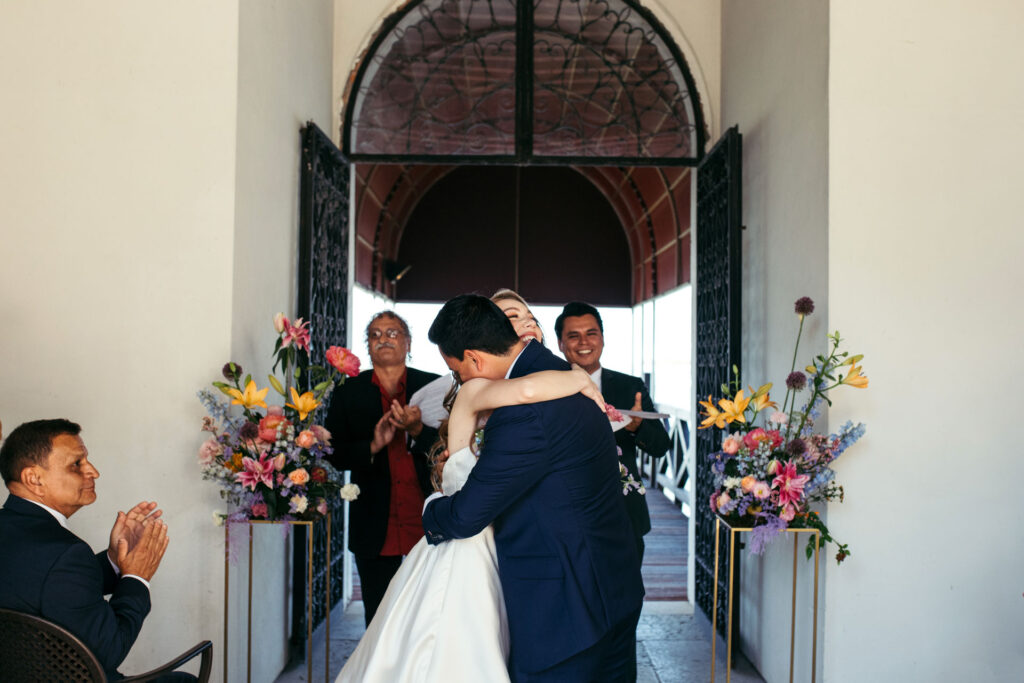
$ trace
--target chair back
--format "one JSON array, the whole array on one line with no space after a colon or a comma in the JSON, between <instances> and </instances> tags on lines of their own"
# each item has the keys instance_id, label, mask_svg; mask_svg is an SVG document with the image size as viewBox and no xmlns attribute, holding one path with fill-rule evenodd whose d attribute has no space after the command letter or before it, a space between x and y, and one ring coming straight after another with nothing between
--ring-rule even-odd
<instances>
[{"instance_id":1,"label":"chair back","mask_svg":"<svg viewBox=\"0 0 1024 683\"><path fill-rule=\"evenodd\" d=\"M41 681L79 681L93 683L103 683L107 680L101 665L88 648L75 636L63 628L40 617L0 608L0 669L3 681L11 683L22 683Z\"/></svg>"}]
</instances>

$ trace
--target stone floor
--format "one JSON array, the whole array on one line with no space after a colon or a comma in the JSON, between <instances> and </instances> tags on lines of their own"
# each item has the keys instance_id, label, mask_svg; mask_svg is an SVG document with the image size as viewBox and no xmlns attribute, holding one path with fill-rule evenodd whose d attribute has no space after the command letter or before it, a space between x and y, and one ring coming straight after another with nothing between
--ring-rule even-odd
<instances>
[{"instance_id":1,"label":"stone floor","mask_svg":"<svg viewBox=\"0 0 1024 683\"><path fill-rule=\"evenodd\" d=\"M692 605L687 602L650 601L645 603L637 631L638 682L643 683L675 683L708 681L710 677L710 625L703 615L694 615ZM320 628L314 635L313 662L313 681L327 681L331 683L355 647L364 630L362 602L354 601L344 611L340 606L332 613L330 641L330 674L325 678L324 628ZM730 678L737 683L763 683L763 679L746 659L739 656ZM305 662L295 662L276 679L278 683L306 682L307 668ZM724 660L725 644L719 639L717 653L716 680L725 681Z\"/></svg>"}]
</instances>

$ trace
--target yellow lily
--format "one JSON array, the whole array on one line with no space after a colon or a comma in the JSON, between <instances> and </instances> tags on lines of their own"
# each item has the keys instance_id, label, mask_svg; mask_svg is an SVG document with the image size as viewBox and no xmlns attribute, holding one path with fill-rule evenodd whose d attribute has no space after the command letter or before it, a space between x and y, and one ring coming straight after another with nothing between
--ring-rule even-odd
<instances>
[{"instance_id":1,"label":"yellow lily","mask_svg":"<svg viewBox=\"0 0 1024 683\"><path fill-rule=\"evenodd\" d=\"M699 403L705 410L704 415L707 417L700 423L699 429L707 428L714 426L720 428L724 428L726 423L725 417L713 404L711 395L709 395L706 401L699 401Z\"/></svg>"},{"instance_id":2,"label":"yellow lily","mask_svg":"<svg viewBox=\"0 0 1024 683\"><path fill-rule=\"evenodd\" d=\"M265 398L270 388L258 390L254 381L250 380L245 388L244 393L234 388L229 388L225 391L233 398L231 405L242 405L245 409L250 409L256 406L267 408Z\"/></svg>"},{"instance_id":3,"label":"yellow lily","mask_svg":"<svg viewBox=\"0 0 1024 683\"><path fill-rule=\"evenodd\" d=\"M858 388L867 388L868 384L868 378L861 374L861 368L855 365L850 368L849 373L841 381L842 384L846 384Z\"/></svg>"},{"instance_id":4,"label":"yellow lily","mask_svg":"<svg viewBox=\"0 0 1024 683\"><path fill-rule=\"evenodd\" d=\"M290 387L290 391L292 398L292 402L285 405L298 411L300 421L305 420L307 415L315 410L321 403L316 400L312 391L307 391L300 396L294 387Z\"/></svg>"},{"instance_id":5,"label":"yellow lily","mask_svg":"<svg viewBox=\"0 0 1024 683\"><path fill-rule=\"evenodd\" d=\"M722 398L719 402L719 405L722 409L724 418L726 423L730 423L734 421L746 423L744 413L751 399L745 396L744 392L741 388L737 393L732 400Z\"/></svg>"},{"instance_id":6,"label":"yellow lily","mask_svg":"<svg viewBox=\"0 0 1024 683\"><path fill-rule=\"evenodd\" d=\"M768 392L760 395L755 394L751 401L755 411L760 412L769 407L777 407L777 404L773 401L771 401ZM753 391L752 388L748 387Z\"/></svg>"}]
</instances>

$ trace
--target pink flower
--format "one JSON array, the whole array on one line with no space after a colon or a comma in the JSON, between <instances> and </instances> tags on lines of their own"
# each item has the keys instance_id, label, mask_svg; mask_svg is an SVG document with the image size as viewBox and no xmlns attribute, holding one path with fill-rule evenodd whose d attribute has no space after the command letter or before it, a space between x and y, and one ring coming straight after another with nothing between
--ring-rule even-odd
<instances>
[{"instance_id":1,"label":"pink flower","mask_svg":"<svg viewBox=\"0 0 1024 683\"><path fill-rule=\"evenodd\" d=\"M720 509L729 503L732 499L727 492L722 492L724 493L720 494L717 500L717 508Z\"/></svg>"},{"instance_id":2,"label":"pink flower","mask_svg":"<svg viewBox=\"0 0 1024 683\"><path fill-rule=\"evenodd\" d=\"M723 440L722 445L722 450L728 454L735 455L739 450L739 449L742 444L742 438L737 435L730 435Z\"/></svg>"},{"instance_id":3,"label":"pink flower","mask_svg":"<svg viewBox=\"0 0 1024 683\"><path fill-rule=\"evenodd\" d=\"M259 421L259 436L260 440L270 443L277 441L278 437L278 427L282 425L286 426L290 424L288 420L280 415L269 414Z\"/></svg>"},{"instance_id":4,"label":"pink flower","mask_svg":"<svg viewBox=\"0 0 1024 683\"><path fill-rule=\"evenodd\" d=\"M321 497L318 501L316 508L317 512L321 515L326 515L328 511L328 506L326 500Z\"/></svg>"},{"instance_id":5,"label":"pink flower","mask_svg":"<svg viewBox=\"0 0 1024 683\"><path fill-rule=\"evenodd\" d=\"M280 416L284 416L284 407L276 405L270 405L267 410L267 415Z\"/></svg>"},{"instance_id":6,"label":"pink flower","mask_svg":"<svg viewBox=\"0 0 1024 683\"><path fill-rule=\"evenodd\" d=\"M786 413L779 411L775 411L769 418L769 422L780 425L785 426L788 422L788 416Z\"/></svg>"},{"instance_id":7,"label":"pink flower","mask_svg":"<svg viewBox=\"0 0 1024 683\"><path fill-rule=\"evenodd\" d=\"M258 484L262 483L272 489L274 485L273 481L274 465L273 459L267 459L266 454L261 454L258 461L248 457L242 457L242 464L243 470L235 474L235 479L240 482L243 486L248 486L250 490L254 490Z\"/></svg>"},{"instance_id":8,"label":"pink flower","mask_svg":"<svg viewBox=\"0 0 1024 683\"><path fill-rule=\"evenodd\" d=\"M779 513L779 518L787 522L789 522L793 520L795 516L796 512L795 508L789 504L785 504Z\"/></svg>"},{"instance_id":9,"label":"pink flower","mask_svg":"<svg viewBox=\"0 0 1024 683\"><path fill-rule=\"evenodd\" d=\"M766 482L762 481L756 481L752 488L752 495L759 500L764 500L768 498L771 492L770 488Z\"/></svg>"},{"instance_id":10,"label":"pink flower","mask_svg":"<svg viewBox=\"0 0 1024 683\"><path fill-rule=\"evenodd\" d=\"M288 474L289 479L296 485L305 485L309 480L309 474L305 468L299 468L294 470Z\"/></svg>"},{"instance_id":11,"label":"pink flower","mask_svg":"<svg viewBox=\"0 0 1024 683\"><path fill-rule=\"evenodd\" d=\"M766 468L766 473L769 475L774 475L778 472L780 465L778 460L772 459L768 464Z\"/></svg>"},{"instance_id":12,"label":"pink flower","mask_svg":"<svg viewBox=\"0 0 1024 683\"><path fill-rule=\"evenodd\" d=\"M607 416L610 422L619 422L624 420L624 417L619 410L610 404L605 403L605 407Z\"/></svg>"},{"instance_id":13,"label":"pink flower","mask_svg":"<svg viewBox=\"0 0 1024 683\"><path fill-rule=\"evenodd\" d=\"M313 432L309 430L302 430L295 439L296 444L301 448L307 449L313 446L317 441L317 440Z\"/></svg>"},{"instance_id":14,"label":"pink flower","mask_svg":"<svg viewBox=\"0 0 1024 683\"><path fill-rule=\"evenodd\" d=\"M325 428L319 425L311 425L311 430L319 442L325 445L329 445L331 440L331 433Z\"/></svg>"},{"instance_id":15,"label":"pink flower","mask_svg":"<svg viewBox=\"0 0 1024 683\"><path fill-rule=\"evenodd\" d=\"M284 331L287 323L287 319L283 312L278 312L274 317L273 322L275 331L280 334Z\"/></svg>"},{"instance_id":16,"label":"pink flower","mask_svg":"<svg viewBox=\"0 0 1024 683\"><path fill-rule=\"evenodd\" d=\"M759 445L764 444L768 445L771 450L778 448L784 440L778 430L773 430L767 431L761 428L757 428L752 430L743 436L743 442L749 450L754 451Z\"/></svg>"},{"instance_id":17,"label":"pink flower","mask_svg":"<svg viewBox=\"0 0 1024 683\"><path fill-rule=\"evenodd\" d=\"M273 458L274 464L274 471L280 472L284 467L286 463L286 458L285 454L281 453Z\"/></svg>"},{"instance_id":18,"label":"pink flower","mask_svg":"<svg viewBox=\"0 0 1024 683\"><path fill-rule=\"evenodd\" d=\"M265 502L258 502L251 505L250 512L253 517L257 517L266 518L268 515L268 508Z\"/></svg>"},{"instance_id":19,"label":"pink flower","mask_svg":"<svg viewBox=\"0 0 1024 683\"><path fill-rule=\"evenodd\" d=\"M303 322L302 318L298 318L292 323L287 318L283 318L284 326L283 337L281 347L283 349L294 343L296 348L309 351L310 333L308 328L309 322Z\"/></svg>"},{"instance_id":20,"label":"pink flower","mask_svg":"<svg viewBox=\"0 0 1024 683\"><path fill-rule=\"evenodd\" d=\"M202 444L199 450L199 463L203 465L207 465L214 461L215 457L222 455L224 451L221 445L214 437L210 437Z\"/></svg>"},{"instance_id":21,"label":"pink flower","mask_svg":"<svg viewBox=\"0 0 1024 683\"><path fill-rule=\"evenodd\" d=\"M712 493L710 497L710 507L713 512L717 513L717 501L718 493Z\"/></svg>"},{"instance_id":22,"label":"pink flower","mask_svg":"<svg viewBox=\"0 0 1024 683\"><path fill-rule=\"evenodd\" d=\"M359 374L360 360L346 348L337 346L330 346L325 353L325 357L328 363L338 371L339 373L353 377Z\"/></svg>"},{"instance_id":23,"label":"pink flower","mask_svg":"<svg viewBox=\"0 0 1024 683\"><path fill-rule=\"evenodd\" d=\"M803 496L803 490L805 485L811 478L807 475L798 475L796 465L791 462L787 462L783 467L772 483L772 488L778 488L779 494L779 503L784 506L790 503L798 503Z\"/></svg>"}]
</instances>

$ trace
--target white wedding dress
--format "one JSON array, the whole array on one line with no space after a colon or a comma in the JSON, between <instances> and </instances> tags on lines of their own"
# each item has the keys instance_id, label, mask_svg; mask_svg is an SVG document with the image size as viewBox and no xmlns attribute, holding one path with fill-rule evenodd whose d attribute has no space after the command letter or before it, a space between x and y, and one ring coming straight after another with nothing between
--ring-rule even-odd
<instances>
[{"instance_id":1,"label":"white wedding dress","mask_svg":"<svg viewBox=\"0 0 1024 683\"><path fill-rule=\"evenodd\" d=\"M506 664L509 648L509 635L492 528L488 527L474 537L454 540L432 546L422 539L410 551L391 582L372 622L335 683L353 682L396 683L509 681ZM450 495L462 487L476 462L475 456L467 446L451 456L444 467L442 488L443 494Z\"/></svg>"}]
</instances>

